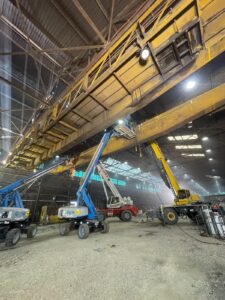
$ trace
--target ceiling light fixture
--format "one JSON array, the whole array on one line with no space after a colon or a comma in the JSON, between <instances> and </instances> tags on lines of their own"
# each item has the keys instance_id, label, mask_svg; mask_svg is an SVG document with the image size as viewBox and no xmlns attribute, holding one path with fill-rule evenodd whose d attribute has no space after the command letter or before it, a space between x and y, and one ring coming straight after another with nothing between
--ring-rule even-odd
<instances>
[{"instance_id":1,"label":"ceiling light fixture","mask_svg":"<svg viewBox=\"0 0 225 300\"><path fill-rule=\"evenodd\" d=\"M140 55L140 59L145 62L146 62L150 55L150 51L149 48L145 47L142 49L141 48Z\"/></svg>"},{"instance_id":2,"label":"ceiling light fixture","mask_svg":"<svg viewBox=\"0 0 225 300\"><path fill-rule=\"evenodd\" d=\"M121 118L119 121L118 119L118 124L120 125L124 124L124 122Z\"/></svg>"},{"instance_id":3,"label":"ceiling light fixture","mask_svg":"<svg viewBox=\"0 0 225 300\"><path fill-rule=\"evenodd\" d=\"M209 158L209 161L212 161L213 159L214 158Z\"/></svg>"},{"instance_id":4,"label":"ceiling light fixture","mask_svg":"<svg viewBox=\"0 0 225 300\"><path fill-rule=\"evenodd\" d=\"M186 89L190 90L191 89L192 89L196 86L196 82L193 80L189 80L186 84Z\"/></svg>"},{"instance_id":5,"label":"ceiling light fixture","mask_svg":"<svg viewBox=\"0 0 225 300\"><path fill-rule=\"evenodd\" d=\"M208 137L206 136L202 138L202 141L207 141L208 139Z\"/></svg>"},{"instance_id":6,"label":"ceiling light fixture","mask_svg":"<svg viewBox=\"0 0 225 300\"><path fill-rule=\"evenodd\" d=\"M203 153L190 153L192 154L188 153L183 153L180 155L184 156L193 157L203 157L206 155Z\"/></svg>"},{"instance_id":7,"label":"ceiling light fixture","mask_svg":"<svg viewBox=\"0 0 225 300\"><path fill-rule=\"evenodd\" d=\"M206 151L207 153L211 153L213 151L211 149L207 149Z\"/></svg>"},{"instance_id":8,"label":"ceiling light fixture","mask_svg":"<svg viewBox=\"0 0 225 300\"><path fill-rule=\"evenodd\" d=\"M188 135L172 136L168 136L168 140L171 141L180 141L185 140L183 141L189 140L193 140L198 139L198 135L196 134L191 134L193 135Z\"/></svg>"},{"instance_id":9,"label":"ceiling light fixture","mask_svg":"<svg viewBox=\"0 0 225 300\"><path fill-rule=\"evenodd\" d=\"M203 147L200 145L176 145L175 148L178 149L200 149Z\"/></svg>"}]
</instances>

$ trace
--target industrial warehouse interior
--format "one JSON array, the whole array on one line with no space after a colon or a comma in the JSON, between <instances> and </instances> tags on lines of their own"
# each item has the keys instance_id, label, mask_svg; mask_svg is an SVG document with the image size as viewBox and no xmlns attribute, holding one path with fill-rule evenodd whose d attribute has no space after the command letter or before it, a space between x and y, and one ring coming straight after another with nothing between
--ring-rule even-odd
<instances>
[{"instance_id":1,"label":"industrial warehouse interior","mask_svg":"<svg viewBox=\"0 0 225 300\"><path fill-rule=\"evenodd\" d=\"M0 279L0 299L90 299L203 300L225 300L225 165L224 161L225 145L225 0L0 0Z\"/></svg>"}]
</instances>

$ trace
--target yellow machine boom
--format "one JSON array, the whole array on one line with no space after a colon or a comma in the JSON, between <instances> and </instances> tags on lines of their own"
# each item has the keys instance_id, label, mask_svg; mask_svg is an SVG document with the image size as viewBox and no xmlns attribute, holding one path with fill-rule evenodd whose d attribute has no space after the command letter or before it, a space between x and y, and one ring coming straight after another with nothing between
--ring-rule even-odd
<instances>
[{"instance_id":1,"label":"yellow machine boom","mask_svg":"<svg viewBox=\"0 0 225 300\"><path fill-rule=\"evenodd\" d=\"M181 205L192 204L198 201L199 201L199 196L194 194L191 194L189 190L181 189L174 175L167 162L165 157L162 152L159 146L156 142L150 142L149 144L156 158L159 162L162 169L161 170L165 175L170 188L173 192L175 196L174 200L176 205Z\"/></svg>"}]
</instances>

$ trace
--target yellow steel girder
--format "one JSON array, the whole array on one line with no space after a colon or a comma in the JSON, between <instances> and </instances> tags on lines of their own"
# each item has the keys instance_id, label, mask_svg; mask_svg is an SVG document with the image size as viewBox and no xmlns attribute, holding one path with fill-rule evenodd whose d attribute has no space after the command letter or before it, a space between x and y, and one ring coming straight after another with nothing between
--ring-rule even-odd
<instances>
[{"instance_id":1,"label":"yellow steel girder","mask_svg":"<svg viewBox=\"0 0 225 300\"><path fill-rule=\"evenodd\" d=\"M147 121L137 126L136 131L136 140L134 139L129 140L121 137L112 137L103 152L103 156L120 151L133 147L138 143L142 143L153 140L174 130L181 127L189 122L213 111L217 109L225 104L225 84L224 84L206 92L199 96L195 97L184 103L163 113L162 114ZM88 163L92 157L96 149L96 146L83 152L77 157L75 159L75 166L78 167Z\"/></svg>"},{"instance_id":2,"label":"yellow steel girder","mask_svg":"<svg viewBox=\"0 0 225 300\"><path fill-rule=\"evenodd\" d=\"M144 7L132 24L127 25L121 33L99 55L98 60L94 61L85 73L75 84L60 97L56 108L51 106L41 118L34 124L23 138L17 143L12 156L19 151L23 152L27 139L33 137L33 145L43 139L48 134L52 136L52 129L57 128L58 122L65 122L71 126L75 123L81 128L67 136L56 136L59 140L47 150L42 157L37 157L35 164L40 163L43 158L48 159L56 153L62 152L92 136L113 123L119 118L132 113L145 106L167 91L178 83L213 59L225 50L225 24L224 20L225 4L224 0L177 0L175 6L173 1L157 1L148 7ZM140 65L137 53L146 44L151 51L151 56L145 66ZM71 116L70 111L77 115ZM168 64L166 60L171 56ZM103 105L98 105L99 100ZM175 48L177 51L170 50ZM38 137L34 134L39 133Z\"/></svg>"}]
</instances>

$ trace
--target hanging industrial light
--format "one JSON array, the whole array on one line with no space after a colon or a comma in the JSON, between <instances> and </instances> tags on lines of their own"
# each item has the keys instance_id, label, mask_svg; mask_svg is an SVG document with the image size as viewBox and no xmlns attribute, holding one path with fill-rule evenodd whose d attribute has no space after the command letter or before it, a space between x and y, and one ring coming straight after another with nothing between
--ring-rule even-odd
<instances>
[{"instance_id":1,"label":"hanging industrial light","mask_svg":"<svg viewBox=\"0 0 225 300\"><path fill-rule=\"evenodd\" d=\"M150 55L150 50L149 48L145 46L145 47L140 50L140 57L139 61L141 65L142 63L142 65L146 63Z\"/></svg>"}]
</instances>

